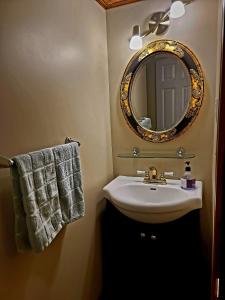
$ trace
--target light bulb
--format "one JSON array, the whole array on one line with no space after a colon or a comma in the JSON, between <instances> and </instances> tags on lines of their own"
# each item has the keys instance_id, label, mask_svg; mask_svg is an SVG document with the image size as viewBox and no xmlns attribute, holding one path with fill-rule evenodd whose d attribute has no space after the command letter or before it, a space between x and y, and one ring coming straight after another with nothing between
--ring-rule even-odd
<instances>
[{"instance_id":1,"label":"light bulb","mask_svg":"<svg viewBox=\"0 0 225 300\"><path fill-rule=\"evenodd\" d=\"M142 48L143 44L142 38L140 36L136 35L134 35L130 40L130 44L129 46L131 50L138 50Z\"/></svg>"},{"instance_id":2,"label":"light bulb","mask_svg":"<svg viewBox=\"0 0 225 300\"><path fill-rule=\"evenodd\" d=\"M142 48L143 44L142 38L140 32L140 27L139 25L135 25L133 28L133 34L130 40L130 42L129 46L131 50L138 50Z\"/></svg>"},{"instance_id":3,"label":"light bulb","mask_svg":"<svg viewBox=\"0 0 225 300\"><path fill-rule=\"evenodd\" d=\"M175 19L178 18L182 17L185 13L185 7L183 2L181 1L176 1L172 3L170 10L170 17Z\"/></svg>"}]
</instances>

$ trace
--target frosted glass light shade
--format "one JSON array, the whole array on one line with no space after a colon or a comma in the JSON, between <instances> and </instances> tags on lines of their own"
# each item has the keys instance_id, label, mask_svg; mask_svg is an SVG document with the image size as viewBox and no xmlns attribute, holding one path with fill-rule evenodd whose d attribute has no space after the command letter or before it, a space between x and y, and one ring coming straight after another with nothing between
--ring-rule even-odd
<instances>
[{"instance_id":1,"label":"frosted glass light shade","mask_svg":"<svg viewBox=\"0 0 225 300\"><path fill-rule=\"evenodd\" d=\"M185 13L185 7L183 2L181 1L176 1L172 3L170 10L170 17L175 19L178 18L182 17Z\"/></svg>"},{"instance_id":2,"label":"frosted glass light shade","mask_svg":"<svg viewBox=\"0 0 225 300\"><path fill-rule=\"evenodd\" d=\"M130 44L129 46L131 50L138 50L142 48L143 44L142 38L140 36L136 35L134 35L130 40Z\"/></svg>"}]
</instances>

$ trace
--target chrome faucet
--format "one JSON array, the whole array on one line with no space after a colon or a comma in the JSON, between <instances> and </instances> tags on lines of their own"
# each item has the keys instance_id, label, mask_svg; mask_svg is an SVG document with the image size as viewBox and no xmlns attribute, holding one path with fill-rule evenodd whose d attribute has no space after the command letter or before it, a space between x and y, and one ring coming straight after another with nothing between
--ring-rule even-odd
<instances>
[{"instance_id":1,"label":"chrome faucet","mask_svg":"<svg viewBox=\"0 0 225 300\"><path fill-rule=\"evenodd\" d=\"M167 184L166 178L164 177L163 172L158 178L157 174L158 174L156 167L152 166L148 168L150 169L149 170L145 172L145 176L143 182L146 183L163 184Z\"/></svg>"}]
</instances>

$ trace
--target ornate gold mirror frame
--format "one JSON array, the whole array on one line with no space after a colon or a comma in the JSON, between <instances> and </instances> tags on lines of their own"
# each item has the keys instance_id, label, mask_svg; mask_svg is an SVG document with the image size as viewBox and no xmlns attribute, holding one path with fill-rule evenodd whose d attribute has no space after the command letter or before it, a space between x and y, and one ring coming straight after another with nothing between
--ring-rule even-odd
<instances>
[{"instance_id":1,"label":"ornate gold mirror frame","mask_svg":"<svg viewBox=\"0 0 225 300\"><path fill-rule=\"evenodd\" d=\"M159 40L149 44L133 56L126 69L121 84L120 101L123 114L129 126L138 136L147 141L158 143L165 142L173 139L182 133L192 124L198 114L202 104L204 93L204 79L202 69L198 60L192 51L188 47L178 42L170 40ZM191 96L186 114L184 116L174 127L164 131L152 131L141 126L137 121L132 111L131 96L132 85L137 71L141 64L151 55L158 52L168 52L176 56L184 63L190 75L191 81Z\"/></svg>"}]
</instances>

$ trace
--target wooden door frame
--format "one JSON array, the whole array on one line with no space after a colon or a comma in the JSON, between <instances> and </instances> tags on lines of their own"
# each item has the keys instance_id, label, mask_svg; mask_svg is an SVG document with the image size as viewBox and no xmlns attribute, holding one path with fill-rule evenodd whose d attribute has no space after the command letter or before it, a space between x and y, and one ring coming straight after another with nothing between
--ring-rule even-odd
<instances>
[{"instance_id":1,"label":"wooden door frame","mask_svg":"<svg viewBox=\"0 0 225 300\"><path fill-rule=\"evenodd\" d=\"M222 20L222 24L223 30L221 38L222 45L221 46L221 61L220 84L219 107L217 135L217 150L216 173L216 200L214 216L214 233L213 252L212 275L211 296L211 300L215 300L219 298L217 298L217 278L220 278L221 274L221 271L225 266L221 266L222 259L221 258L222 251L224 252L225 243L221 238L224 234L223 226L222 225L225 221L225 120L225 86L224 82L225 76L225 19L225 0L221 1L223 15ZM225 235L223 239L225 241Z\"/></svg>"}]
</instances>

